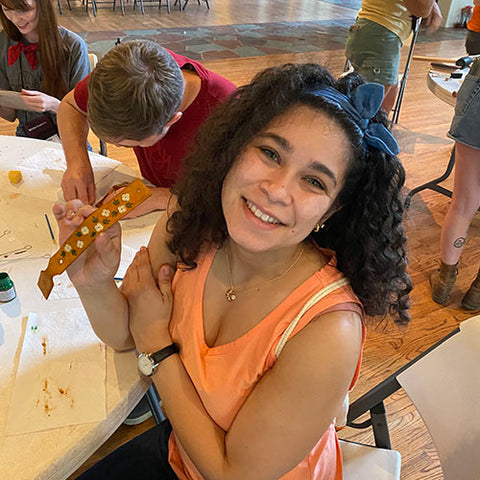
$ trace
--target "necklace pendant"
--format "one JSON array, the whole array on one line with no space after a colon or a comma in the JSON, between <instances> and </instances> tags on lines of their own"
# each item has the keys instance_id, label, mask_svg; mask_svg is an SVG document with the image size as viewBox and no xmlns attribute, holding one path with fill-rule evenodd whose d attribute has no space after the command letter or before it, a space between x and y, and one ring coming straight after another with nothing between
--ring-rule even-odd
<instances>
[{"instance_id":1,"label":"necklace pendant","mask_svg":"<svg viewBox=\"0 0 480 480\"><path fill-rule=\"evenodd\" d=\"M233 289L234 288L228 288L225 293L225 297L228 302L232 302L236 300L237 297Z\"/></svg>"}]
</instances>

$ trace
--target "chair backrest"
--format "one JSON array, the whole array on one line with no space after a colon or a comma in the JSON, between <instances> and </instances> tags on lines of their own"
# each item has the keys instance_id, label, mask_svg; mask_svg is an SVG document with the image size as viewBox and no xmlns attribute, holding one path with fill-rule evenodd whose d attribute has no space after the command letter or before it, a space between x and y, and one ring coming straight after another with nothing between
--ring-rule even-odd
<instances>
[{"instance_id":1,"label":"chair backrest","mask_svg":"<svg viewBox=\"0 0 480 480\"><path fill-rule=\"evenodd\" d=\"M98 58L96 54L94 53L89 53L88 55L90 63L91 69L92 70L94 69L98 61Z\"/></svg>"},{"instance_id":2,"label":"chair backrest","mask_svg":"<svg viewBox=\"0 0 480 480\"><path fill-rule=\"evenodd\" d=\"M480 315L460 323L460 332L450 338L397 376L398 381L407 393L422 417L431 435L439 456L445 480L471 480L480 478Z\"/></svg>"}]
</instances>

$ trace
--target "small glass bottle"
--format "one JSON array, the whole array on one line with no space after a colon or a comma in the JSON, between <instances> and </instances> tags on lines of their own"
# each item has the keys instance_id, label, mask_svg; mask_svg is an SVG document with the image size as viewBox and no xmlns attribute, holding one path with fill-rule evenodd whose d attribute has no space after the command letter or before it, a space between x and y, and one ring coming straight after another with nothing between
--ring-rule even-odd
<instances>
[{"instance_id":1,"label":"small glass bottle","mask_svg":"<svg viewBox=\"0 0 480 480\"><path fill-rule=\"evenodd\" d=\"M16 297L16 293L14 285L8 274L5 272L0 272L0 302L8 302L12 300Z\"/></svg>"}]
</instances>

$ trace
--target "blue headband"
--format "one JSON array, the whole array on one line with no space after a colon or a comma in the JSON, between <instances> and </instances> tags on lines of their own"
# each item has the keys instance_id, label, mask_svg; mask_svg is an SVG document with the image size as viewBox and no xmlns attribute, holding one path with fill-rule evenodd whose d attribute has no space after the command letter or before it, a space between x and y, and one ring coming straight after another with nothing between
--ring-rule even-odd
<instances>
[{"instance_id":1,"label":"blue headband","mask_svg":"<svg viewBox=\"0 0 480 480\"><path fill-rule=\"evenodd\" d=\"M320 86L314 90L308 91L306 93L320 97L329 103L334 105L347 114L357 127L363 139L363 143L378 149L390 155L394 156L399 153L399 149L397 141L388 129L382 123L369 123L369 120L379 111L384 95L384 86L376 83L363 83L353 90L348 97L334 88L329 86Z\"/></svg>"}]
</instances>

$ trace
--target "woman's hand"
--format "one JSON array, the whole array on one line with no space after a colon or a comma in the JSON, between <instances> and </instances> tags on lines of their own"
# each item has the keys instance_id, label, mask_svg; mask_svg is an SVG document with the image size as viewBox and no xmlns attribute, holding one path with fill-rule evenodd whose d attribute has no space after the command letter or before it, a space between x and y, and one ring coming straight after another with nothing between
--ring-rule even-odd
<instances>
[{"instance_id":1,"label":"woman's hand","mask_svg":"<svg viewBox=\"0 0 480 480\"><path fill-rule=\"evenodd\" d=\"M81 255L71 264L67 270L68 275L75 287L87 286L88 287L94 287L107 281L112 279L118 268L120 262L121 242L121 230L118 223L96 236L95 241L89 246L85 252ZM60 235L60 243L62 244L68 237L96 208L89 205L84 205L79 199L68 202L67 205L55 204L53 208L53 212L58 223Z\"/></svg>"},{"instance_id":2,"label":"woman's hand","mask_svg":"<svg viewBox=\"0 0 480 480\"><path fill-rule=\"evenodd\" d=\"M129 308L129 324L130 332L135 342L137 350L143 352L154 352L170 344L171 340L168 329L173 303L173 298L171 289L172 269L167 263L161 266L155 279L153 272L147 247L141 247L127 271L121 287L122 292L128 300Z\"/></svg>"},{"instance_id":3,"label":"woman's hand","mask_svg":"<svg viewBox=\"0 0 480 480\"><path fill-rule=\"evenodd\" d=\"M428 17L424 18L422 23L426 29L427 33L431 34L437 30L441 25L443 19L441 11L437 3L434 1L431 12Z\"/></svg>"},{"instance_id":4,"label":"woman's hand","mask_svg":"<svg viewBox=\"0 0 480 480\"><path fill-rule=\"evenodd\" d=\"M60 100L56 98L41 92L22 89L22 98L28 110L37 112L42 113L49 111L56 114L58 110L60 104Z\"/></svg>"}]
</instances>

